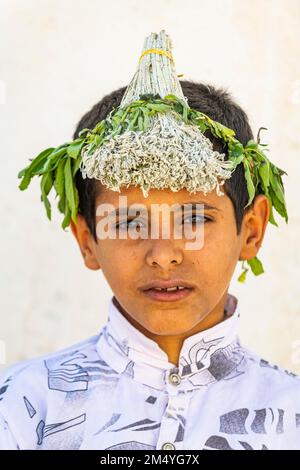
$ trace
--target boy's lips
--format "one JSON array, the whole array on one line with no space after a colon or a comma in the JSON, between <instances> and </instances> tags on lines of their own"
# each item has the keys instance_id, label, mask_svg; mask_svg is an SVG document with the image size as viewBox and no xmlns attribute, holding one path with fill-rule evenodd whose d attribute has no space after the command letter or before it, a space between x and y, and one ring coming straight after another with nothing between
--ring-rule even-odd
<instances>
[{"instance_id":1,"label":"boy's lips","mask_svg":"<svg viewBox=\"0 0 300 470\"><path fill-rule=\"evenodd\" d=\"M166 280L158 279L151 281L147 283L139 289L146 291L145 290L156 288L170 288L178 286L180 286L188 288L194 288L194 285L182 279L176 278L177 279L172 279Z\"/></svg>"},{"instance_id":2,"label":"boy's lips","mask_svg":"<svg viewBox=\"0 0 300 470\"><path fill-rule=\"evenodd\" d=\"M186 297L194 290L194 286L190 283L181 279L172 279L167 281L163 280L155 280L148 283L141 288L140 289L146 296L154 300L163 301L174 301L182 299ZM166 289L174 288L171 290L166 290Z\"/></svg>"}]
</instances>

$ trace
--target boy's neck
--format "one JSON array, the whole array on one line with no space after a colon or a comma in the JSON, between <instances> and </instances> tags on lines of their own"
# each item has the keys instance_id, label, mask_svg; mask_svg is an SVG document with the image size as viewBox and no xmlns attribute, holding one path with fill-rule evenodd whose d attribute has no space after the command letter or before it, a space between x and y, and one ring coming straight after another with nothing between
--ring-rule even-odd
<instances>
[{"instance_id":1,"label":"boy's neck","mask_svg":"<svg viewBox=\"0 0 300 470\"><path fill-rule=\"evenodd\" d=\"M119 303L117 299L113 296L113 303L128 321L137 329L146 336L156 342L161 349L167 354L169 363L172 363L178 367L180 354L183 344L185 339L195 334L208 329L214 326L224 320L224 312L227 295L227 291L224 297L210 314L190 330L179 335L157 335L147 330L127 313Z\"/></svg>"}]
</instances>

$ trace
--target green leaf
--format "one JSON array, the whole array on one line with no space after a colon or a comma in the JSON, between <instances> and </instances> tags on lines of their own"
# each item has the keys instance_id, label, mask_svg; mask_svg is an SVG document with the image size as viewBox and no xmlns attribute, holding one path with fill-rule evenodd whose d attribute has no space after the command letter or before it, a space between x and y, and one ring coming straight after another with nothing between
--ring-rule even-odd
<instances>
[{"instance_id":1,"label":"green leaf","mask_svg":"<svg viewBox=\"0 0 300 470\"><path fill-rule=\"evenodd\" d=\"M208 128L208 127L204 120L199 120L197 123L198 126L201 132L204 133Z\"/></svg>"},{"instance_id":2,"label":"green leaf","mask_svg":"<svg viewBox=\"0 0 300 470\"><path fill-rule=\"evenodd\" d=\"M268 193L268 188L270 183L269 170L269 165L268 161L262 161L260 165L258 170L261 178L262 188L263 186L264 193Z\"/></svg>"},{"instance_id":3,"label":"green leaf","mask_svg":"<svg viewBox=\"0 0 300 470\"><path fill-rule=\"evenodd\" d=\"M164 99L165 100L174 101L174 102L178 101L178 98L173 94L169 94L165 96Z\"/></svg>"},{"instance_id":4,"label":"green leaf","mask_svg":"<svg viewBox=\"0 0 300 470\"><path fill-rule=\"evenodd\" d=\"M47 159L48 155L50 155L54 149L52 148L48 148L41 152L38 156L34 158L30 164L20 172L18 176L23 178L20 184L19 185L19 189L22 190L28 189L27 188L34 174L35 170L37 170L40 166L44 164Z\"/></svg>"},{"instance_id":5,"label":"green leaf","mask_svg":"<svg viewBox=\"0 0 300 470\"><path fill-rule=\"evenodd\" d=\"M272 186L269 188L269 192L272 202L272 203L277 212L288 222L288 215L287 213L285 204L281 204L283 203L278 199L277 195L278 194L274 192Z\"/></svg>"},{"instance_id":6,"label":"green leaf","mask_svg":"<svg viewBox=\"0 0 300 470\"><path fill-rule=\"evenodd\" d=\"M74 178L78 170L79 170L82 159L80 155L76 160L75 163L73 159L72 163L73 162L72 172L73 178Z\"/></svg>"},{"instance_id":7,"label":"green leaf","mask_svg":"<svg viewBox=\"0 0 300 470\"><path fill-rule=\"evenodd\" d=\"M42 176L40 185L42 194L41 197L45 207L47 216L50 221L51 219L51 206L47 196L50 192L53 185L53 176L51 172L49 172Z\"/></svg>"},{"instance_id":8,"label":"green leaf","mask_svg":"<svg viewBox=\"0 0 300 470\"><path fill-rule=\"evenodd\" d=\"M71 143L67 148L67 154L72 158L77 158L79 154L84 143L84 139L77 139Z\"/></svg>"},{"instance_id":9,"label":"green leaf","mask_svg":"<svg viewBox=\"0 0 300 470\"><path fill-rule=\"evenodd\" d=\"M253 258L246 261L250 267L252 271L255 275L259 275L263 273L264 271L263 266L260 260L256 257Z\"/></svg>"},{"instance_id":10,"label":"green leaf","mask_svg":"<svg viewBox=\"0 0 300 470\"><path fill-rule=\"evenodd\" d=\"M42 194L41 197L42 201L44 204L46 211L47 216L50 221L51 219L51 207L50 202L46 195L44 194Z\"/></svg>"},{"instance_id":11,"label":"green leaf","mask_svg":"<svg viewBox=\"0 0 300 470\"><path fill-rule=\"evenodd\" d=\"M64 214L65 212L66 202L65 193L63 193L63 196L59 198L58 204L57 206L60 212Z\"/></svg>"},{"instance_id":12,"label":"green leaf","mask_svg":"<svg viewBox=\"0 0 300 470\"><path fill-rule=\"evenodd\" d=\"M96 125L90 133L93 134L101 134L105 131L106 127L106 123L104 119L97 124Z\"/></svg>"},{"instance_id":13,"label":"green leaf","mask_svg":"<svg viewBox=\"0 0 300 470\"><path fill-rule=\"evenodd\" d=\"M186 105L183 105L183 119L186 124L188 121L188 109Z\"/></svg>"},{"instance_id":14,"label":"green leaf","mask_svg":"<svg viewBox=\"0 0 300 470\"><path fill-rule=\"evenodd\" d=\"M234 141L232 144L231 141L228 145L229 151L229 159L234 162L235 162L236 165L240 164L243 160L245 156L244 153L244 149L241 143Z\"/></svg>"},{"instance_id":15,"label":"green leaf","mask_svg":"<svg viewBox=\"0 0 300 470\"><path fill-rule=\"evenodd\" d=\"M270 178L270 182L273 190L276 194L277 199L285 206L285 199L283 191L282 186L280 179L281 179L278 173L274 173L274 171L276 172L275 166L273 164L271 167Z\"/></svg>"},{"instance_id":16,"label":"green leaf","mask_svg":"<svg viewBox=\"0 0 300 470\"><path fill-rule=\"evenodd\" d=\"M62 222L62 228L64 229L68 226L70 225L71 217L71 211L67 204L66 203L65 210L65 216Z\"/></svg>"},{"instance_id":17,"label":"green leaf","mask_svg":"<svg viewBox=\"0 0 300 470\"><path fill-rule=\"evenodd\" d=\"M257 149L258 147L258 146L257 142L253 139L252 139L250 140L249 140L245 147L247 149Z\"/></svg>"},{"instance_id":18,"label":"green leaf","mask_svg":"<svg viewBox=\"0 0 300 470\"><path fill-rule=\"evenodd\" d=\"M40 168L36 169L35 173L34 174L38 175L42 175L50 171L52 171L56 169L62 157L63 158L66 154L66 146L62 147L64 148L58 148L53 151L47 158L43 166L41 164Z\"/></svg>"},{"instance_id":19,"label":"green leaf","mask_svg":"<svg viewBox=\"0 0 300 470\"><path fill-rule=\"evenodd\" d=\"M248 270L249 269L245 268L238 278L238 282L244 283L246 279L246 275L248 271Z\"/></svg>"},{"instance_id":20,"label":"green leaf","mask_svg":"<svg viewBox=\"0 0 300 470\"><path fill-rule=\"evenodd\" d=\"M130 122L127 128L127 132L128 131L133 129L136 122L138 118L139 114L139 110L136 110L134 114L134 116Z\"/></svg>"},{"instance_id":21,"label":"green leaf","mask_svg":"<svg viewBox=\"0 0 300 470\"><path fill-rule=\"evenodd\" d=\"M53 177L52 172L50 172L42 176L41 181L41 190L47 195L49 194L53 185Z\"/></svg>"},{"instance_id":22,"label":"green leaf","mask_svg":"<svg viewBox=\"0 0 300 470\"><path fill-rule=\"evenodd\" d=\"M116 128L118 128L121 121L121 117L119 113L117 113L113 116L112 121L112 125L113 129Z\"/></svg>"},{"instance_id":23,"label":"green leaf","mask_svg":"<svg viewBox=\"0 0 300 470\"><path fill-rule=\"evenodd\" d=\"M149 103L147 107L148 107L148 109L152 110L157 112L164 113L167 111L169 111L169 107L167 105L161 104Z\"/></svg>"},{"instance_id":24,"label":"green leaf","mask_svg":"<svg viewBox=\"0 0 300 470\"><path fill-rule=\"evenodd\" d=\"M138 117L138 126L140 131L144 131L144 127L143 118L141 115Z\"/></svg>"},{"instance_id":25,"label":"green leaf","mask_svg":"<svg viewBox=\"0 0 300 470\"><path fill-rule=\"evenodd\" d=\"M218 127L222 134L223 136L228 135L233 137L235 136L235 132L234 130L229 128L218 122L217 123Z\"/></svg>"},{"instance_id":26,"label":"green leaf","mask_svg":"<svg viewBox=\"0 0 300 470\"><path fill-rule=\"evenodd\" d=\"M273 206L271 198L269 195L270 194L266 194L267 197L269 201L270 213L269 218L269 222L277 227L278 227L278 225L276 221L275 220L273 212Z\"/></svg>"},{"instance_id":27,"label":"green leaf","mask_svg":"<svg viewBox=\"0 0 300 470\"><path fill-rule=\"evenodd\" d=\"M75 186L72 174L71 163L70 159L68 158L65 165L64 169L65 181L65 190L67 202L69 207L71 211L71 217L75 224L76 222L77 206L76 202L77 202L76 194L74 193L78 190Z\"/></svg>"},{"instance_id":28,"label":"green leaf","mask_svg":"<svg viewBox=\"0 0 300 470\"><path fill-rule=\"evenodd\" d=\"M143 111L144 119L144 131L145 131L149 128L150 122L149 117L149 113L147 109L148 108L143 108L142 111Z\"/></svg>"},{"instance_id":29,"label":"green leaf","mask_svg":"<svg viewBox=\"0 0 300 470\"><path fill-rule=\"evenodd\" d=\"M24 176L25 174L26 169L27 167L23 168L18 174L18 178L20 178Z\"/></svg>"},{"instance_id":30,"label":"green leaf","mask_svg":"<svg viewBox=\"0 0 300 470\"><path fill-rule=\"evenodd\" d=\"M85 134L86 134L91 131L90 129L86 128L82 129L79 133L78 136L81 137Z\"/></svg>"},{"instance_id":31,"label":"green leaf","mask_svg":"<svg viewBox=\"0 0 300 470\"><path fill-rule=\"evenodd\" d=\"M60 199L64 198L65 194L65 189L64 170L65 164L67 160L66 159L62 159L59 163L56 172L54 183L54 185L56 192Z\"/></svg>"},{"instance_id":32,"label":"green leaf","mask_svg":"<svg viewBox=\"0 0 300 470\"><path fill-rule=\"evenodd\" d=\"M255 195L255 187L253 183L250 171L250 169L248 161L244 159L243 161L245 173L246 182L249 196L249 200L245 208L249 206L252 202Z\"/></svg>"}]
</instances>

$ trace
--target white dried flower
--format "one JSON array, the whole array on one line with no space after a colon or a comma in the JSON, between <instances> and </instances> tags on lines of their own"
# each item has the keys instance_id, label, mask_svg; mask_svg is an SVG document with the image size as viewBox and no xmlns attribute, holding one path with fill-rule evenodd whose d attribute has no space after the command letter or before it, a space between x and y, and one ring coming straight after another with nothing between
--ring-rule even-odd
<instances>
[{"instance_id":1,"label":"white dried flower","mask_svg":"<svg viewBox=\"0 0 300 470\"><path fill-rule=\"evenodd\" d=\"M157 114L150 118L150 127L145 131L127 131L106 141L90 155L88 146L82 154L81 170L83 178L93 178L99 180L103 185L112 190L119 191L121 187L138 186L142 189L144 196L148 197L148 192L150 188L161 189L168 188L175 192L185 188L191 193L199 191L206 193L216 189L218 195L224 194L220 189L226 179L230 178L234 169L233 162L224 160L225 155L213 150L212 142L205 137L196 125L186 124L174 111L167 114Z\"/></svg>"}]
</instances>

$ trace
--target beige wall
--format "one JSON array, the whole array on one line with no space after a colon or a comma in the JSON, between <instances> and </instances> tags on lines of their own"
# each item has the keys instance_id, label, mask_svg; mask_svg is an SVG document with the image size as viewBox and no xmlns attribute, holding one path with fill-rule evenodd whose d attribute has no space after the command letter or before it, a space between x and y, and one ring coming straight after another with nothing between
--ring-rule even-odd
<instances>
[{"instance_id":1,"label":"beige wall","mask_svg":"<svg viewBox=\"0 0 300 470\"><path fill-rule=\"evenodd\" d=\"M299 247L300 225L298 202L299 197L300 103L300 0L185 0L118 1L86 0L0 0L0 62L1 210L1 302L0 361L8 364L59 349L97 333L106 318L106 309L111 293L101 273L89 271L83 267L79 252L70 232L64 233L60 227L60 217L55 211L52 224L46 218L39 197L38 182L34 182L27 192L18 191L16 174L30 158L46 147L58 145L70 139L77 120L104 94L128 83L132 76L146 35L164 29L172 36L177 70L186 79L200 80L227 87L248 113L255 135L260 125L269 128L261 137L270 145L272 161L287 171L289 176L285 177L287 202L290 218L288 226L278 215L279 229L269 225L260 254L266 273L256 279L251 273L245 285L235 282L241 268L239 264L229 291L238 296L241 310L241 336L244 343L265 357L300 374L300 342Z\"/></svg>"}]
</instances>

